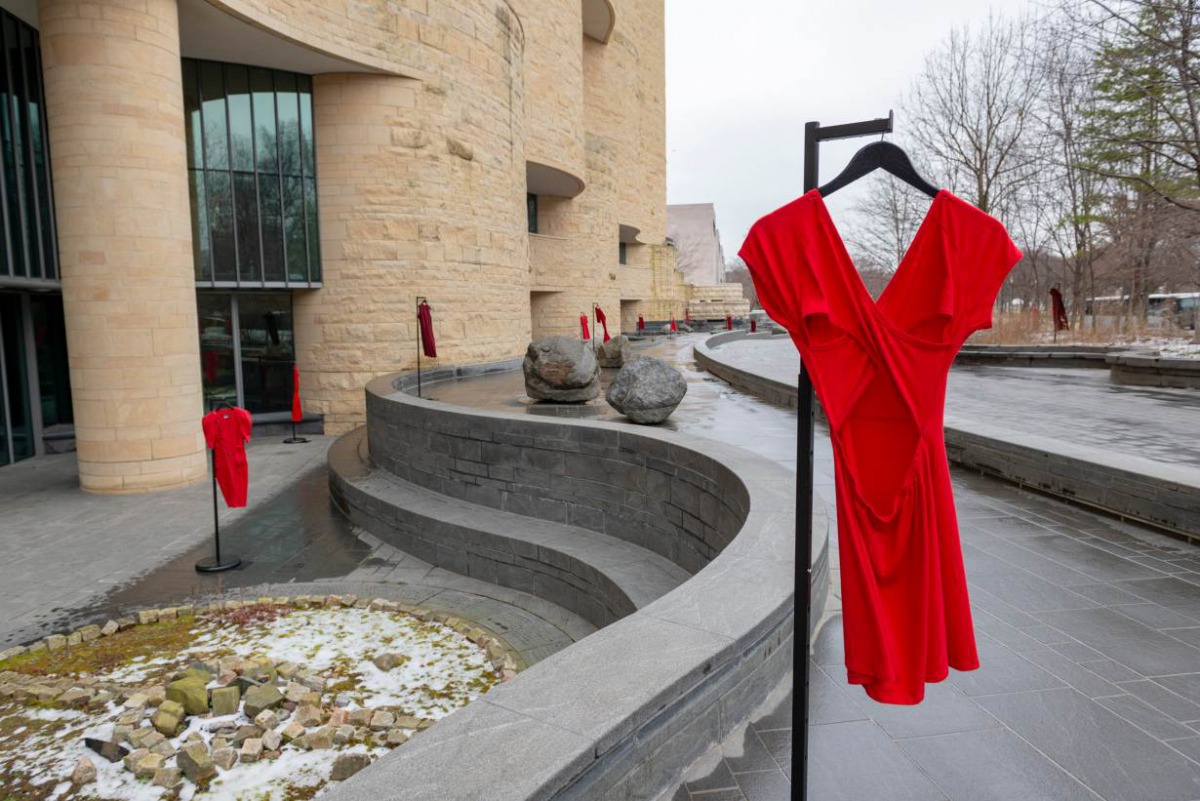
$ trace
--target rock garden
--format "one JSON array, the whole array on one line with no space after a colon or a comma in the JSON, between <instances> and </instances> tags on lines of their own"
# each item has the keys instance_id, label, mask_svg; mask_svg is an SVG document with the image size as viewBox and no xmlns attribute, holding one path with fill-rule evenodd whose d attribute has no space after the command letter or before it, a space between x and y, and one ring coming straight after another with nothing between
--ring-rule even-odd
<instances>
[{"instance_id":1,"label":"rock garden","mask_svg":"<svg viewBox=\"0 0 1200 801\"><path fill-rule=\"evenodd\" d=\"M317 797L332 783L343 781L517 671L518 661L502 642L464 620L386 600L336 596L303 596L294 598L262 598L148 610L0 652L0 801L35 799L231 799L282 801Z\"/></svg>"}]
</instances>

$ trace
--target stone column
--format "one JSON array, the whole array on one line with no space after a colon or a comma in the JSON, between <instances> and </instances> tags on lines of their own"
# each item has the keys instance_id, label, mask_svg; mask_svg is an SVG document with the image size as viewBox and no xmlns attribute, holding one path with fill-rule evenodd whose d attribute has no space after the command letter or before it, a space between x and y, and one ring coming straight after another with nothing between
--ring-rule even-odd
<instances>
[{"instance_id":1,"label":"stone column","mask_svg":"<svg viewBox=\"0 0 1200 801\"><path fill-rule=\"evenodd\" d=\"M195 482L205 475L205 449L199 425L202 401L182 95L178 14L175 0L39 0L39 19L80 479L83 489L105 493L141 492Z\"/></svg>"}]
</instances>

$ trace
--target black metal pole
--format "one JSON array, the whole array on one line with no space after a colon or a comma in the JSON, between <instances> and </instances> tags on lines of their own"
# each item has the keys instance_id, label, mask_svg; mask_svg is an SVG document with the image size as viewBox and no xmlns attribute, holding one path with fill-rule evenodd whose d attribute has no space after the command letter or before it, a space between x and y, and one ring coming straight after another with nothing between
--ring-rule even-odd
<instances>
[{"instance_id":1,"label":"black metal pole","mask_svg":"<svg viewBox=\"0 0 1200 801\"><path fill-rule=\"evenodd\" d=\"M810 683L808 645L809 618L812 607L812 507L813 503L815 399L811 378L802 360L798 381L797 420L796 535L796 555L795 580L797 606L794 616L793 662L794 666L792 764L799 767L793 770L792 801L804 801L807 797L809 697ZM893 116L890 111L888 117L843 125L822 127L819 122L813 121L805 124L803 176L803 189L805 193L819 187L819 146L821 141L886 133L893 130Z\"/></svg>"},{"instance_id":2,"label":"black metal pole","mask_svg":"<svg viewBox=\"0 0 1200 801\"><path fill-rule=\"evenodd\" d=\"M220 552L219 529L219 521L216 472L215 465L215 449L212 453L212 490L213 506L214 528L215 554L215 560L216 564L221 564Z\"/></svg>"},{"instance_id":3,"label":"black metal pole","mask_svg":"<svg viewBox=\"0 0 1200 801\"><path fill-rule=\"evenodd\" d=\"M211 450L210 466L212 471L212 486L215 554L214 558L203 558L195 563L195 571L205 573L220 572L238 567L241 563L241 559L234 555L228 555L226 560L222 561L220 546L218 501L217 496L217 483L215 461L215 450Z\"/></svg>"}]
</instances>

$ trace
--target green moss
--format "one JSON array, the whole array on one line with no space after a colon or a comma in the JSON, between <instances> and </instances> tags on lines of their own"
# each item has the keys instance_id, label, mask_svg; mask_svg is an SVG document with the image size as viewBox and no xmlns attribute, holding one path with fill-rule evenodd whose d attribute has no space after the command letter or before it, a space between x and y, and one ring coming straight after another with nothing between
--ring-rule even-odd
<instances>
[{"instance_id":1,"label":"green moss","mask_svg":"<svg viewBox=\"0 0 1200 801\"><path fill-rule=\"evenodd\" d=\"M196 634L199 621L192 616L171 621L135 626L106 637L52 652L45 650L13 657L0 663L0 670L11 670L29 675L45 676L50 675L94 673L124 667L138 658L177 653L190 645Z\"/></svg>"}]
</instances>

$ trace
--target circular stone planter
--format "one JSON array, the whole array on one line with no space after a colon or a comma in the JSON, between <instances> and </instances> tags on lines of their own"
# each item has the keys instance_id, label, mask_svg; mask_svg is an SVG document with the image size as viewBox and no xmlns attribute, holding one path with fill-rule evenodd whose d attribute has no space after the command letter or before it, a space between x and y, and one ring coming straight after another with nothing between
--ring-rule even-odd
<instances>
[{"instance_id":1,"label":"circular stone planter","mask_svg":"<svg viewBox=\"0 0 1200 801\"><path fill-rule=\"evenodd\" d=\"M146 609L0 652L0 747L10 756L0 780L11 792L40 795L69 780L100 798L123 799L138 794L138 781L168 789L192 785L249 792L308 792L330 781L343 781L497 683L513 678L524 663L503 641L459 617L385 599L338 595L275 596Z\"/></svg>"}]
</instances>

